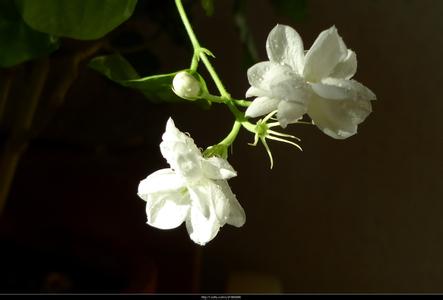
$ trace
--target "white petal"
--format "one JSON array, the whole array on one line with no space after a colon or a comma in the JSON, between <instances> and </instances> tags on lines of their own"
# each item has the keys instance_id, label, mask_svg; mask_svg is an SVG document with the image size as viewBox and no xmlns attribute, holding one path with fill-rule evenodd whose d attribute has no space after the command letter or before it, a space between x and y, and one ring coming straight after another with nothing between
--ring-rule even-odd
<instances>
[{"instance_id":1,"label":"white petal","mask_svg":"<svg viewBox=\"0 0 443 300\"><path fill-rule=\"evenodd\" d=\"M180 226L187 217L190 207L189 195L185 191L179 191L161 192L149 194L147 198L146 211L148 221L147 222L148 225L161 229L172 229Z\"/></svg>"},{"instance_id":2,"label":"white petal","mask_svg":"<svg viewBox=\"0 0 443 300\"><path fill-rule=\"evenodd\" d=\"M205 218L209 218L214 212L222 227L224 223L225 223L229 213L229 199L225 196L223 191L221 187L213 180L207 179L203 179L196 184L188 187L193 207L199 209L202 214Z\"/></svg>"},{"instance_id":3,"label":"white petal","mask_svg":"<svg viewBox=\"0 0 443 300\"><path fill-rule=\"evenodd\" d=\"M321 83L311 84L312 88L317 95L323 98L337 100L351 99L356 100L375 100L376 98L375 94L370 90L366 87L360 83L354 80L339 79L333 78L326 78Z\"/></svg>"},{"instance_id":4,"label":"white petal","mask_svg":"<svg viewBox=\"0 0 443 300\"><path fill-rule=\"evenodd\" d=\"M162 139L164 144L170 144L169 149L173 147L175 143L180 142L184 143L190 152L191 151L198 153L200 152L195 144L193 139L188 135L182 132L176 128L174 123L172 119L170 118L169 117L166 127L166 129L163 135L162 134Z\"/></svg>"},{"instance_id":5,"label":"white petal","mask_svg":"<svg viewBox=\"0 0 443 300\"><path fill-rule=\"evenodd\" d=\"M311 95L311 90L310 85L305 82L303 78L293 73L293 76L283 79L279 81L274 81L270 83L271 92L269 97L287 101L291 101L304 102L308 100L310 93Z\"/></svg>"},{"instance_id":6,"label":"white petal","mask_svg":"<svg viewBox=\"0 0 443 300\"><path fill-rule=\"evenodd\" d=\"M329 76L340 61L342 61L347 55L347 50L342 39L338 34L336 27L331 27L331 28L320 33L320 34L306 55L305 60L305 64L303 74L306 79L311 82L317 82L324 78Z\"/></svg>"},{"instance_id":7,"label":"white petal","mask_svg":"<svg viewBox=\"0 0 443 300\"><path fill-rule=\"evenodd\" d=\"M255 99L252 103L247 109L245 113L246 116L252 118L258 117L264 115L265 115L277 109L278 105L281 101L278 99L266 97L260 97Z\"/></svg>"},{"instance_id":8,"label":"white petal","mask_svg":"<svg viewBox=\"0 0 443 300\"><path fill-rule=\"evenodd\" d=\"M180 190L184 187L184 183L179 176L176 175L172 169L161 169L151 174L141 181L138 187L138 193L139 197L146 201L149 194L154 193Z\"/></svg>"},{"instance_id":9,"label":"white petal","mask_svg":"<svg viewBox=\"0 0 443 300\"><path fill-rule=\"evenodd\" d=\"M215 181L204 179L198 185L191 188L190 193L192 200L190 215L186 222L186 226L191 239L198 244L204 245L215 237L221 227L226 223L239 227L245 223L245 215L243 210L225 180L219 180ZM201 210L202 202L206 206L205 210Z\"/></svg>"},{"instance_id":10,"label":"white petal","mask_svg":"<svg viewBox=\"0 0 443 300\"><path fill-rule=\"evenodd\" d=\"M345 59L338 63L338 64L330 75L330 77L337 78L349 79L353 77L355 74L357 70L357 59L356 54L352 50L348 50L347 56Z\"/></svg>"},{"instance_id":11,"label":"white petal","mask_svg":"<svg viewBox=\"0 0 443 300\"><path fill-rule=\"evenodd\" d=\"M273 84L290 78L294 76L294 71L290 67L267 61L263 62L259 62L248 69L247 74L250 85L254 87L265 91L269 91Z\"/></svg>"},{"instance_id":12,"label":"white petal","mask_svg":"<svg viewBox=\"0 0 443 300\"><path fill-rule=\"evenodd\" d=\"M192 204L193 207L198 209L205 218L209 218L211 211L212 207L211 196L212 192L211 187L207 182L211 180L203 178L198 182L188 186L188 189Z\"/></svg>"},{"instance_id":13,"label":"white petal","mask_svg":"<svg viewBox=\"0 0 443 300\"><path fill-rule=\"evenodd\" d=\"M175 165L170 165L176 170L177 174L181 175L187 182L192 182L200 179L202 175L202 168L201 166L202 156L200 151L197 153L186 148L187 149L181 150L177 150L176 156ZM182 144L178 144L181 146Z\"/></svg>"},{"instance_id":14,"label":"white petal","mask_svg":"<svg viewBox=\"0 0 443 300\"><path fill-rule=\"evenodd\" d=\"M261 88L264 86L264 82L265 74L268 73L273 65L274 64L269 61L263 61L265 62L260 62L255 64L248 69L247 72L248 81L250 85L255 87L257 88Z\"/></svg>"},{"instance_id":15,"label":"white petal","mask_svg":"<svg viewBox=\"0 0 443 300\"><path fill-rule=\"evenodd\" d=\"M296 102L281 101L278 107L277 118L282 128L283 127L284 128L289 124L297 122L306 113L307 109L306 105L304 103Z\"/></svg>"},{"instance_id":16,"label":"white petal","mask_svg":"<svg viewBox=\"0 0 443 300\"><path fill-rule=\"evenodd\" d=\"M173 121L169 118L166 128L166 130L162 137L163 140L160 146L161 153L168 162L174 171L188 181L198 180L201 174L201 169L200 162L202 158L201 152L197 147L191 137L178 130L175 126Z\"/></svg>"},{"instance_id":17,"label":"white petal","mask_svg":"<svg viewBox=\"0 0 443 300\"><path fill-rule=\"evenodd\" d=\"M229 163L227 160L217 157L211 157L208 159L202 159L202 169L206 177L212 179L228 179L237 176L237 173Z\"/></svg>"},{"instance_id":18,"label":"white petal","mask_svg":"<svg viewBox=\"0 0 443 300\"><path fill-rule=\"evenodd\" d=\"M292 28L288 26L277 24L271 31L268 36L266 44L266 48L268 56L271 62L274 62L280 64L285 64L291 67L295 71L301 75L303 68L304 56L304 52L303 43L301 38L297 32Z\"/></svg>"},{"instance_id":19,"label":"white petal","mask_svg":"<svg viewBox=\"0 0 443 300\"><path fill-rule=\"evenodd\" d=\"M181 133L176 127L174 122L172 118L169 118L167 121L166 128L162 138L165 141L174 141L180 138L181 135L179 134Z\"/></svg>"},{"instance_id":20,"label":"white petal","mask_svg":"<svg viewBox=\"0 0 443 300\"><path fill-rule=\"evenodd\" d=\"M230 212L229 200L225 195L221 187L212 180L204 179L197 184L189 188L190 195L192 201L190 217L186 223L189 235L193 241L201 245L203 245L215 237L220 227L225 224Z\"/></svg>"},{"instance_id":21,"label":"white petal","mask_svg":"<svg viewBox=\"0 0 443 300\"><path fill-rule=\"evenodd\" d=\"M192 240L196 243L203 246L214 238L217 234L220 228L220 225L214 213L208 218L203 215L200 210L195 208L191 208L190 215L186 222L186 227L189 235Z\"/></svg>"},{"instance_id":22,"label":"white petal","mask_svg":"<svg viewBox=\"0 0 443 300\"><path fill-rule=\"evenodd\" d=\"M226 221L226 223L227 223L236 227L240 227L244 225L246 221L246 216L244 210L238 201L235 195L232 191L227 182L228 181L222 180L218 180L216 183L221 187L223 192L225 196L229 201L229 205L230 209L229 211L229 215Z\"/></svg>"},{"instance_id":23,"label":"white petal","mask_svg":"<svg viewBox=\"0 0 443 300\"><path fill-rule=\"evenodd\" d=\"M308 108L308 114L319 129L320 129L326 134L336 139L344 139L356 134L358 125L363 122L372 110L370 100L331 100L318 97L313 97L310 102Z\"/></svg>"},{"instance_id":24,"label":"white petal","mask_svg":"<svg viewBox=\"0 0 443 300\"><path fill-rule=\"evenodd\" d=\"M247 90L245 98L246 97L247 98L253 97L257 97L268 96L269 93L261 89L257 88L253 86L252 86Z\"/></svg>"}]
</instances>

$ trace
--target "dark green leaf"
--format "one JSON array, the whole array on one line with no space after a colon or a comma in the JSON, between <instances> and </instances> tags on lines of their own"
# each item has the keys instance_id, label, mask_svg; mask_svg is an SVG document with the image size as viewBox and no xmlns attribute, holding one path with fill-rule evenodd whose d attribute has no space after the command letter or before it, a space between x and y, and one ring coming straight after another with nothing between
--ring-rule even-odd
<instances>
[{"instance_id":1,"label":"dark green leaf","mask_svg":"<svg viewBox=\"0 0 443 300\"><path fill-rule=\"evenodd\" d=\"M103 74L111 80L120 84L123 86L135 89L141 92L149 99L154 102L178 102L185 101L174 94L171 87L173 78L177 72L168 74L157 75L141 78L130 64L121 56L117 54L97 57L91 60L89 66L93 69Z\"/></svg>"},{"instance_id":2,"label":"dark green leaf","mask_svg":"<svg viewBox=\"0 0 443 300\"><path fill-rule=\"evenodd\" d=\"M35 30L54 35L84 40L98 39L105 35L130 17L134 10L137 0L36 0L15 0L18 8L23 18L27 24Z\"/></svg>"},{"instance_id":3,"label":"dark green leaf","mask_svg":"<svg viewBox=\"0 0 443 300\"><path fill-rule=\"evenodd\" d=\"M172 81L176 73L171 73L169 74L155 75L137 79L122 81L122 85L139 90L149 99L154 102L180 102L184 100L176 96L172 90Z\"/></svg>"},{"instance_id":4,"label":"dark green leaf","mask_svg":"<svg viewBox=\"0 0 443 300\"><path fill-rule=\"evenodd\" d=\"M214 12L215 6L214 4L215 0L201 0L201 4L203 8L208 16L212 16Z\"/></svg>"},{"instance_id":5,"label":"dark green leaf","mask_svg":"<svg viewBox=\"0 0 443 300\"><path fill-rule=\"evenodd\" d=\"M93 69L101 73L110 79L117 82L130 80L135 79L139 79L140 77L130 63L120 55L116 54L113 55L96 57L90 61L89 66Z\"/></svg>"},{"instance_id":6,"label":"dark green leaf","mask_svg":"<svg viewBox=\"0 0 443 300\"><path fill-rule=\"evenodd\" d=\"M295 21L299 21L303 20L306 16L307 10L307 0L271 0L271 3L278 14L287 16L291 18Z\"/></svg>"},{"instance_id":7,"label":"dark green leaf","mask_svg":"<svg viewBox=\"0 0 443 300\"><path fill-rule=\"evenodd\" d=\"M20 15L17 11L13 0L1 0L0 5L0 67L8 67L42 56L51 52L58 48L58 40L52 36L43 33L37 32L30 28L22 19Z\"/></svg>"}]
</instances>

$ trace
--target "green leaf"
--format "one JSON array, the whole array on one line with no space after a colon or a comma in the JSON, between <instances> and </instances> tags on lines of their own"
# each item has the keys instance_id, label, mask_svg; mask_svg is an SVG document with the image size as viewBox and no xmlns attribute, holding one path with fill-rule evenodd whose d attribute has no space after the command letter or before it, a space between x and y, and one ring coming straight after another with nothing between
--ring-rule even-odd
<instances>
[{"instance_id":1,"label":"green leaf","mask_svg":"<svg viewBox=\"0 0 443 300\"><path fill-rule=\"evenodd\" d=\"M271 4L273 5L275 10L278 14L287 16L291 18L295 21L299 21L303 20L306 16L307 12L307 0L271 0Z\"/></svg>"},{"instance_id":2,"label":"green leaf","mask_svg":"<svg viewBox=\"0 0 443 300\"><path fill-rule=\"evenodd\" d=\"M138 0L36 0L15 0L18 8L24 20L29 26L38 31L54 35L83 40L90 40L100 38L128 19L132 14Z\"/></svg>"},{"instance_id":3,"label":"green leaf","mask_svg":"<svg viewBox=\"0 0 443 300\"><path fill-rule=\"evenodd\" d=\"M127 60L119 54L114 54L112 55L96 57L90 61L89 66L93 69L104 75L111 80L125 87L131 88L143 93L146 98L155 103L189 103L189 101L179 97L172 91L172 82L175 76L179 71L173 73L149 76L141 78ZM192 102L195 103L203 109L208 109L211 103L204 99L199 99ZM197 78L199 79L205 89L207 89L203 79L198 76Z\"/></svg>"},{"instance_id":4,"label":"green leaf","mask_svg":"<svg viewBox=\"0 0 443 300\"><path fill-rule=\"evenodd\" d=\"M17 11L13 0L1 0L0 5L0 67L10 67L15 65L50 53L58 48L58 39L49 35L35 31L28 26L23 20Z\"/></svg>"},{"instance_id":5,"label":"green leaf","mask_svg":"<svg viewBox=\"0 0 443 300\"><path fill-rule=\"evenodd\" d=\"M214 12L215 8L215 3L214 5L215 0L201 0L201 4L207 15L208 16L212 16Z\"/></svg>"},{"instance_id":6,"label":"green leaf","mask_svg":"<svg viewBox=\"0 0 443 300\"><path fill-rule=\"evenodd\" d=\"M135 79L140 79L140 77L136 71L128 61L119 54L114 54L112 55L95 57L90 61L89 66L93 69L101 73L113 81L119 82L124 81L129 81Z\"/></svg>"},{"instance_id":7,"label":"green leaf","mask_svg":"<svg viewBox=\"0 0 443 300\"><path fill-rule=\"evenodd\" d=\"M113 81L118 83L123 86L135 89L141 92L149 99L154 102L180 102L185 101L174 94L171 87L172 85L172 81L177 72L168 74L157 75L141 78L134 69L121 55L113 54L114 55L96 57L90 61L89 66L93 69L101 73Z\"/></svg>"},{"instance_id":8,"label":"green leaf","mask_svg":"<svg viewBox=\"0 0 443 300\"><path fill-rule=\"evenodd\" d=\"M122 85L139 90L149 99L154 102L182 102L187 101L176 96L172 89L172 82L174 77L176 73L167 74L155 75L137 79L122 81L121 82Z\"/></svg>"}]
</instances>

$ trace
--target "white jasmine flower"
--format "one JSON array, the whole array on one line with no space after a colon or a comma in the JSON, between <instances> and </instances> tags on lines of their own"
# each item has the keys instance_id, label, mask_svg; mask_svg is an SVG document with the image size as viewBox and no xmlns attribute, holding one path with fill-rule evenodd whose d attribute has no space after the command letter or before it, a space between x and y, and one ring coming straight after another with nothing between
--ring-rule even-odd
<instances>
[{"instance_id":1,"label":"white jasmine flower","mask_svg":"<svg viewBox=\"0 0 443 300\"><path fill-rule=\"evenodd\" d=\"M174 76L173 83L173 90L175 94L182 98L193 100L197 98L201 94L201 90L199 81L192 75L185 71L181 71Z\"/></svg>"},{"instance_id":2,"label":"white jasmine flower","mask_svg":"<svg viewBox=\"0 0 443 300\"><path fill-rule=\"evenodd\" d=\"M186 227L191 239L197 244L204 245L216 236L220 228L227 223L240 228L245 222L245 213L229 186L226 180L236 176L236 172L226 160L218 157L204 158L191 137L183 133L176 128L172 119L169 119L160 145L161 153L168 162L171 168L158 170L139 183L138 194L146 202L147 224L160 229L174 229L186 221Z\"/></svg>"},{"instance_id":3,"label":"white jasmine flower","mask_svg":"<svg viewBox=\"0 0 443 300\"><path fill-rule=\"evenodd\" d=\"M357 71L357 63L356 54L346 46L334 26L320 33L311 48L305 53L303 43L299 35L293 28L283 25L277 25L270 33L267 39L266 48L269 61L257 63L248 70L248 79L251 86L246 93L246 97L257 97L245 112L248 117L258 117L277 110L277 118L281 126L285 127L291 123L296 123L306 112L316 125L326 134L337 139L344 139L357 133L358 124L362 123L372 110L370 101L376 99L375 94L357 81L351 79Z\"/></svg>"}]
</instances>

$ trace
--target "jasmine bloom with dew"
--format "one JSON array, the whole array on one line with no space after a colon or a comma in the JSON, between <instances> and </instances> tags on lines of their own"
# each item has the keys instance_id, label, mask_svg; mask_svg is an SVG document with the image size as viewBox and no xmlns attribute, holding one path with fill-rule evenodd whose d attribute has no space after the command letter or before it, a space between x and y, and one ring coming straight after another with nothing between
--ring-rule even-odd
<instances>
[{"instance_id":1,"label":"jasmine bloom with dew","mask_svg":"<svg viewBox=\"0 0 443 300\"><path fill-rule=\"evenodd\" d=\"M372 111L370 100L376 100L375 94L360 83L351 79L355 75L357 68L356 54L346 46L334 26L320 33L311 48L305 53L302 40L297 32L293 28L283 25L277 25L270 33L267 39L266 48L269 61L257 63L248 70L248 79L251 86L246 93L246 97L257 97L245 112L248 117L258 117L277 110L277 118L281 126L285 128L288 124L296 123L307 113L315 125L326 134L337 139L345 139L357 133L358 125L363 122Z\"/></svg>"},{"instance_id":2,"label":"jasmine bloom with dew","mask_svg":"<svg viewBox=\"0 0 443 300\"><path fill-rule=\"evenodd\" d=\"M138 195L146 202L147 224L160 229L173 229L185 222L189 236L197 244L204 245L216 236L220 228L227 223L236 227L242 227L245 222L245 213L226 181L238 174L226 160L218 157L204 158L192 138L177 129L172 119L168 119L166 130L162 137L163 141L160 145L161 153L171 167L156 171L140 182L138 189Z\"/></svg>"}]
</instances>

